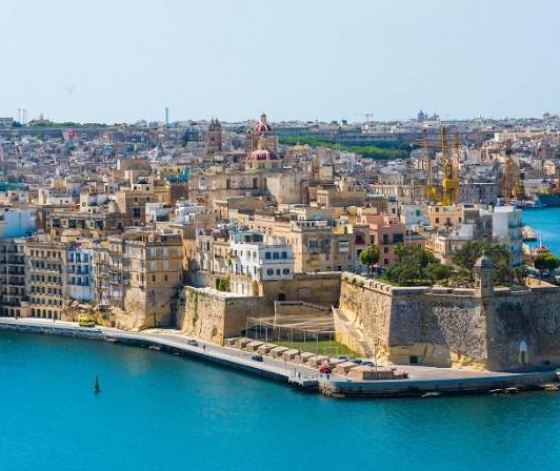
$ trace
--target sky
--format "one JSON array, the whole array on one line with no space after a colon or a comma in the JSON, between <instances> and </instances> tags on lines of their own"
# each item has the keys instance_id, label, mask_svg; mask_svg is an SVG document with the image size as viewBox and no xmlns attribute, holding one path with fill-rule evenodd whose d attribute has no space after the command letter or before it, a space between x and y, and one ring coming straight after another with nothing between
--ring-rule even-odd
<instances>
[{"instance_id":1,"label":"sky","mask_svg":"<svg viewBox=\"0 0 560 471\"><path fill-rule=\"evenodd\" d=\"M269 0L0 0L0 116L18 117L18 109L26 109L28 121L42 114L53 121L122 123L141 120L164 121L167 106L171 121L217 118L224 121L256 120L263 110L274 123L285 120L364 121L368 118L381 121L412 119L420 110L441 115L442 119L533 117L560 112L560 63L558 59L560 4L557 0Z\"/></svg>"}]
</instances>

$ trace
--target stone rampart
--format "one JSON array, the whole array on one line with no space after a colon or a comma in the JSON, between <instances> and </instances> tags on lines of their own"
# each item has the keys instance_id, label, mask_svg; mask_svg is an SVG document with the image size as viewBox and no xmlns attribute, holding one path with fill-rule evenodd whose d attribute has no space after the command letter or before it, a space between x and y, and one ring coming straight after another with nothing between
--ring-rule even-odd
<instances>
[{"instance_id":1,"label":"stone rampart","mask_svg":"<svg viewBox=\"0 0 560 471\"><path fill-rule=\"evenodd\" d=\"M328 306L337 304L340 293L340 272L326 272L324 273L299 273L295 274L293 279L289 280L267 281L262 281L262 295L266 304L272 306L275 300L288 301L301 301Z\"/></svg>"},{"instance_id":2,"label":"stone rampart","mask_svg":"<svg viewBox=\"0 0 560 471\"><path fill-rule=\"evenodd\" d=\"M549 285L529 287L497 288L490 297L482 297L473 289L457 289L442 287L396 287L352 274L345 273L341 279L340 314L345 322L337 322L337 337L352 348L362 344L382 360L400 364L414 363L439 366L502 370L560 364L560 288Z\"/></svg>"},{"instance_id":3,"label":"stone rampart","mask_svg":"<svg viewBox=\"0 0 560 471\"><path fill-rule=\"evenodd\" d=\"M190 335L222 345L225 338L237 336L246 328L246 317L259 317L263 312L262 298L239 296L231 293L218 291L210 288L201 288L185 287L181 313L178 317L178 326L180 330Z\"/></svg>"}]
</instances>

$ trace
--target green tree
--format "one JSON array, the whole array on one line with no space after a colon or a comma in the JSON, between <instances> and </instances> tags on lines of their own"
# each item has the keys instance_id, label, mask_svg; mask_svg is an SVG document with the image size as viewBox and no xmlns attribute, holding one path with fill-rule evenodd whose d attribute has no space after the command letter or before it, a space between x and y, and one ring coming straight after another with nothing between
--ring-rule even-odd
<instances>
[{"instance_id":1,"label":"green tree","mask_svg":"<svg viewBox=\"0 0 560 471\"><path fill-rule=\"evenodd\" d=\"M430 263L426 268L426 275L435 282L448 279L453 275L453 270L449 265Z\"/></svg>"},{"instance_id":2,"label":"green tree","mask_svg":"<svg viewBox=\"0 0 560 471\"><path fill-rule=\"evenodd\" d=\"M560 259L552 254L548 253L539 254L534 262L535 269L538 269L541 275L546 272L553 270L560 267Z\"/></svg>"},{"instance_id":3,"label":"green tree","mask_svg":"<svg viewBox=\"0 0 560 471\"><path fill-rule=\"evenodd\" d=\"M472 270L476 262L483 254L486 247L484 243L480 241L474 240L468 242L456 252L452 259L455 264L472 272Z\"/></svg>"},{"instance_id":4,"label":"green tree","mask_svg":"<svg viewBox=\"0 0 560 471\"><path fill-rule=\"evenodd\" d=\"M409 254L409 250L407 246L406 246L401 242L400 242L396 244L394 248L394 252L397 257L398 261L399 264L403 262L404 257Z\"/></svg>"},{"instance_id":5,"label":"green tree","mask_svg":"<svg viewBox=\"0 0 560 471\"><path fill-rule=\"evenodd\" d=\"M493 244L488 246L486 250L487 255L491 258L494 264L495 272L495 282L499 284L509 283L513 282L515 278L513 269L511 266L511 252L505 245Z\"/></svg>"},{"instance_id":6,"label":"green tree","mask_svg":"<svg viewBox=\"0 0 560 471\"><path fill-rule=\"evenodd\" d=\"M371 274L371 270L373 266L379 261L380 254L379 247L372 243L370 246L360 252L360 262L368 267L368 274Z\"/></svg>"}]
</instances>

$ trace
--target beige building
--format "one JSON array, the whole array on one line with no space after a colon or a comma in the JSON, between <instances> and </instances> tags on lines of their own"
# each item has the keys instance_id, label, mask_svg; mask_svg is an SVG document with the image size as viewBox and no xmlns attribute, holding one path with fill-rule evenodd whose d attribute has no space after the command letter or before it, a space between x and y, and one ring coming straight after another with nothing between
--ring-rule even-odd
<instances>
[{"instance_id":1,"label":"beige building","mask_svg":"<svg viewBox=\"0 0 560 471\"><path fill-rule=\"evenodd\" d=\"M98 303L113 305L123 310L125 315L121 317L122 327L132 329L172 325L174 304L177 299L178 290L182 285L182 245L181 234L168 230L141 230L128 232L119 237L113 237L94 249L95 265L96 293Z\"/></svg>"}]
</instances>

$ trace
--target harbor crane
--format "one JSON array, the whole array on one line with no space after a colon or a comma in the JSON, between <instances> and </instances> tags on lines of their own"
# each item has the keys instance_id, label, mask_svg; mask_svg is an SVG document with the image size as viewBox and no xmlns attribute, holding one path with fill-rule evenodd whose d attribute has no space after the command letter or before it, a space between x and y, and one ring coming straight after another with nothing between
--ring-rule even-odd
<instances>
[{"instance_id":1,"label":"harbor crane","mask_svg":"<svg viewBox=\"0 0 560 471\"><path fill-rule=\"evenodd\" d=\"M440 128L441 138L441 142L428 142L427 131L425 127L422 132L423 136L421 140L412 143L423 146L424 155L426 160L426 199L431 202L440 203L444 205L451 205L456 204L459 198L459 137L457 133L455 136L455 149L454 156L450 158L447 140L447 127L442 124ZM442 150L442 171L443 177L440 185L434 177L434 169L430 149Z\"/></svg>"}]
</instances>

